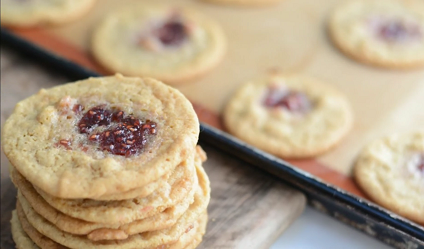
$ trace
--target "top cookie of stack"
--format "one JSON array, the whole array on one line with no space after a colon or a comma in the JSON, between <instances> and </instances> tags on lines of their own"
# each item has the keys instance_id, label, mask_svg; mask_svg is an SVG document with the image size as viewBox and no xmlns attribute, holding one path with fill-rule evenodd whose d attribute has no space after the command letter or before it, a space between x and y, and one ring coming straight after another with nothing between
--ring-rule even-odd
<instances>
[{"instance_id":1,"label":"top cookie of stack","mask_svg":"<svg viewBox=\"0 0 424 249\"><path fill-rule=\"evenodd\" d=\"M119 75L113 77L95 78L46 90L42 90L37 94L17 104L14 112L5 123L2 136L4 151L11 163L23 176L40 189L53 196L63 198L95 198L124 192L144 186L158 179L184 161L189 155L193 154L198 139L199 129L198 119L189 101L178 91L154 80L148 79L126 78Z\"/></svg>"},{"instance_id":2,"label":"top cookie of stack","mask_svg":"<svg viewBox=\"0 0 424 249\"><path fill-rule=\"evenodd\" d=\"M18 201L12 224L13 236L18 248L25 247L22 241L44 248L122 248L177 248L194 247L199 244L204 233L207 220L206 210L210 197L209 180L202 167L202 162L207 158L200 147L196 147L199 131L199 122L191 104L180 92L153 79L127 78L117 74L113 77L94 78L45 90L19 103L6 123L2 132L2 146L12 165L11 170L12 180L18 188Z\"/></svg>"}]
</instances>

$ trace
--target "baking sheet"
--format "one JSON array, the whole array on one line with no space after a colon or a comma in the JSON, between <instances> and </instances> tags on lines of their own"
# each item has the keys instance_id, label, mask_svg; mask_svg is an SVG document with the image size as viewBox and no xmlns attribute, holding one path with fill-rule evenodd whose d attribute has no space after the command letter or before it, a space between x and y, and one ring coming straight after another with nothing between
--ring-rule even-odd
<instances>
[{"instance_id":1,"label":"baking sheet","mask_svg":"<svg viewBox=\"0 0 424 249\"><path fill-rule=\"evenodd\" d=\"M340 89L352 103L355 117L355 124L350 134L333 150L313 160L289 161L301 168L327 181L362 196L350 177L354 159L362 147L371 140L389 133L411 131L424 126L424 70L402 71L391 71L362 65L346 57L333 47L326 34L326 18L333 7L345 0L285 0L276 6L261 8L243 8L209 4L194 0L144 0L144 2L157 2L192 7L214 18L222 25L229 44L227 55L219 66L203 78L196 82L178 87L190 100L213 112L206 112L206 116L210 115L216 127L220 127L217 119L226 102L240 85L253 78L260 77L270 71L276 71L305 74L319 79ZM40 28L27 30L13 29L14 33L40 45L84 66L102 73L106 73L91 57L89 51L90 35L95 25L107 12L142 0L99 0L96 6L88 15L73 23L58 27Z\"/></svg>"},{"instance_id":2,"label":"baking sheet","mask_svg":"<svg viewBox=\"0 0 424 249\"><path fill-rule=\"evenodd\" d=\"M270 71L295 72L315 77L336 87L346 94L352 105L355 117L355 124L351 133L332 151L318 158L318 161L343 174L350 175L352 163L359 150L372 139L394 132L406 132L424 126L424 70L404 71L392 71L365 66L347 58L333 47L326 34L326 19L332 8L343 0L285 0L274 6L259 8L240 8L233 6L214 5L194 0L144 0L144 2L157 2L192 7L214 18L223 28L227 37L229 48L226 56L220 65L205 77L196 82L178 87L188 98L219 114L232 94L241 84L251 79L260 77ZM101 0L89 14L78 21L69 25L45 29L47 32L59 37L89 53L90 35L93 28L106 13L141 0Z\"/></svg>"},{"instance_id":3,"label":"baking sheet","mask_svg":"<svg viewBox=\"0 0 424 249\"><path fill-rule=\"evenodd\" d=\"M302 191L307 195L309 203L315 208L378 239L398 248L424 248L424 232L423 227L413 223L376 205L322 181L297 167L305 168L304 165L293 166L268 154L264 153L209 125L202 123L200 141L209 143L248 163L252 164L267 171ZM2 41L12 46L18 50L27 53L47 66L51 66L53 70L59 70L60 74L65 74L74 79L81 79L97 75L78 65L41 47L2 28ZM319 174L324 171L326 179L333 181L342 179L340 174L329 174L329 169L312 162L302 162L308 167L318 168ZM198 114L202 120L203 112L197 109Z\"/></svg>"}]
</instances>

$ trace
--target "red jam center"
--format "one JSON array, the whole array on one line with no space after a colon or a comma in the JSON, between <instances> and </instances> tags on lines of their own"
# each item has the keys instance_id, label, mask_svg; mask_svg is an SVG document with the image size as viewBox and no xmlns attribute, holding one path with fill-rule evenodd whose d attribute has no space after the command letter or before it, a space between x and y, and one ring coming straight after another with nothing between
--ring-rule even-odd
<instances>
[{"instance_id":1,"label":"red jam center","mask_svg":"<svg viewBox=\"0 0 424 249\"><path fill-rule=\"evenodd\" d=\"M183 22L178 20L170 20L158 28L153 31L153 35L158 38L161 43L165 46L173 47L182 45L186 40L188 36L187 30Z\"/></svg>"},{"instance_id":2,"label":"red jam center","mask_svg":"<svg viewBox=\"0 0 424 249\"><path fill-rule=\"evenodd\" d=\"M146 143L149 136L157 134L156 123L148 120L144 122L130 115L125 116L125 112L118 110L113 111L105 108L102 106L98 106L89 110L83 115L78 124L79 133L87 135L89 140L98 144L101 149L116 155L128 156L133 155L142 150ZM73 109L77 113L82 111L84 108L79 105L75 105ZM94 131L97 127L101 127L104 126L108 126L107 129L98 132Z\"/></svg>"},{"instance_id":3,"label":"red jam center","mask_svg":"<svg viewBox=\"0 0 424 249\"><path fill-rule=\"evenodd\" d=\"M419 158L418 164L417 166L419 171L424 174L424 153L420 155L420 160Z\"/></svg>"},{"instance_id":4,"label":"red jam center","mask_svg":"<svg viewBox=\"0 0 424 249\"><path fill-rule=\"evenodd\" d=\"M422 32L417 24L412 23L408 23L404 21L398 20L386 20L384 21L380 21L375 24L375 30L377 37L383 40L390 42L406 42L410 41L419 40L423 36Z\"/></svg>"},{"instance_id":5,"label":"red jam center","mask_svg":"<svg viewBox=\"0 0 424 249\"><path fill-rule=\"evenodd\" d=\"M308 97L304 93L296 91L291 91L286 89L270 88L266 96L264 102L264 106L272 108L277 108L281 107L291 112L298 113L305 113L311 109L311 102Z\"/></svg>"}]
</instances>

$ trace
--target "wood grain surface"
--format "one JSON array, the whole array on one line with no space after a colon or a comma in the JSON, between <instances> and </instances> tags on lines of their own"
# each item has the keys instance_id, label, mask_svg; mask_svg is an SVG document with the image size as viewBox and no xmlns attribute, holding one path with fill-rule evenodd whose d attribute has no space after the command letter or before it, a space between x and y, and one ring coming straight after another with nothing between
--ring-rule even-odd
<instances>
[{"instance_id":1,"label":"wood grain surface","mask_svg":"<svg viewBox=\"0 0 424 249\"><path fill-rule=\"evenodd\" d=\"M274 241L303 211L305 204L305 197L300 193L288 187L273 177L247 164L232 158L214 148L207 145L202 145L209 156L204 166L211 180L212 192L211 202L208 209L209 213L208 229L200 248L224 249L229 248L268 248ZM1 125L12 112L15 104L19 101L35 93L41 88L51 87L69 81L56 73L39 66L35 62L24 56L15 53L6 48L2 47L1 52ZM9 221L11 216L11 212L14 208L16 191L8 176L8 168L9 164L6 157L1 153L1 248L8 249L14 248L14 244L11 238Z\"/></svg>"}]
</instances>

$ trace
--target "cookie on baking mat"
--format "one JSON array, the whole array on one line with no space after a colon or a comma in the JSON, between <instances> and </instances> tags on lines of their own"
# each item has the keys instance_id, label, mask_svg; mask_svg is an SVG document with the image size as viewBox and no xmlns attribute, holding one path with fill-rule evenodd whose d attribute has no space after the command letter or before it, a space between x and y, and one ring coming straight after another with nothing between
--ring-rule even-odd
<instances>
[{"instance_id":1,"label":"cookie on baking mat","mask_svg":"<svg viewBox=\"0 0 424 249\"><path fill-rule=\"evenodd\" d=\"M202 1L220 4L241 5L239 6L266 6L271 4L275 4L281 1L282 0L202 0Z\"/></svg>"},{"instance_id":2,"label":"cookie on baking mat","mask_svg":"<svg viewBox=\"0 0 424 249\"><path fill-rule=\"evenodd\" d=\"M378 139L372 142L365 147L360 154L355 165L354 172L355 180L364 191L377 203L390 210L418 223L424 224L424 131L418 131L418 132L406 134L397 134Z\"/></svg>"},{"instance_id":3,"label":"cookie on baking mat","mask_svg":"<svg viewBox=\"0 0 424 249\"><path fill-rule=\"evenodd\" d=\"M172 7L165 5L157 5L144 3L131 6L109 14L95 29L92 39L92 52L99 63L111 71L136 76L149 76L163 81L169 84L177 84L184 83L204 74L220 62L226 50L226 43L223 32L215 21L190 9Z\"/></svg>"},{"instance_id":4,"label":"cookie on baking mat","mask_svg":"<svg viewBox=\"0 0 424 249\"><path fill-rule=\"evenodd\" d=\"M97 0L64 0L60 1L42 0L1 0L1 24L4 25L19 26L26 27L40 25L59 24L69 22L75 20L88 12Z\"/></svg>"},{"instance_id":5,"label":"cookie on baking mat","mask_svg":"<svg viewBox=\"0 0 424 249\"><path fill-rule=\"evenodd\" d=\"M302 76L292 75L269 75L271 76L249 82L241 87L234 95L225 107L224 116L224 123L231 134L269 153L286 158L302 158L315 156L324 153L336 145L346 134L350 130L352 123L352 113L348 102L345 96L335 89L314 79Z\"/></svg>"},{"instance_id":6,"label":"cookie on baking mat","mask_svg":"<svg viewBox=\"0 0 424 249\"><path fill-rule=\"evenodd\" d=\"M329 32L332 39L336 46L343 52L361 62L373 65L389 68L411 68L420 66L424 66L424 2L417 0L353 0L342 4L334 10L329 20Z\"/></svg>"}]
</instances>

